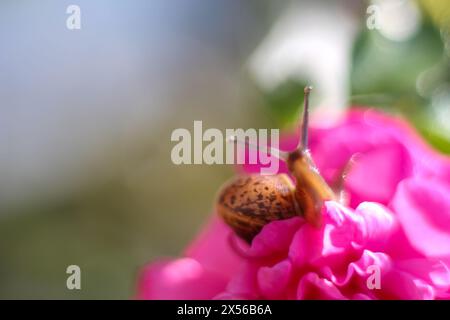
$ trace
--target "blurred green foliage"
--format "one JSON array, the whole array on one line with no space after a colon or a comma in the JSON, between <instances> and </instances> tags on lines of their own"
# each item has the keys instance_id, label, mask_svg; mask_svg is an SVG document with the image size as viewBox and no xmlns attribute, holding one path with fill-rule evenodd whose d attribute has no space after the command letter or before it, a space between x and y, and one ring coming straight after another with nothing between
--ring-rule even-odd
<instances>
[{"instance_id":1,"label":"blurred green foliage","mask_svg":"<svg viewBox=\"0 0 450 320\"><path fill-rule=\"evenodd\" d=\"M405 101L410 104L405 108L414 108L427 102L417 92L416 84L419 76L422 72L432 67L440 61L443 53L443 44L438 31L429 23L425 23L418 33L409 40L400 42L389 40L376 31L364 29L356 40L353 51L351 77L351 95L362 98L353 100L366 105L396 108L404 108ZM386 100L377 100L376 95L382 95Z\"/></svg>"},{"instance_id":2,"label":"blurred green foliage","mask_svg":"<svg viewBox=\"0 0 450 320\"><path fill-rule=\"evenodd\" d=\"M353 65L351 73L351 104L378 107L393 113L400 113L412 123L430 144L442 152L450 153L450 141L441 133L447 128L440 128L435 124L437 120L431 106L433 94L441 85L446 83L450 79L448 55L445 51L447 39L442 36L438 25L433 24L431 20L425 16L420 30L408 40L399 42L387 39L378 32L364 29L355 42L353 53Z\"/></svg>"},{"instance_id":3,"label":"blurred green foliage","mask_svg":"<svg viewBox=\"0 0 450 320\"><path fill-rule=\"evenodd\" d=\"M275 123L276 126L282 128L288 127L296 123L297 123L300 107L303 103L303 94L304 88L307 84L306 81L300 81L291 78L277 86L274 90L269 92L265 91L262 91L262 95L264 99L265 105L269 112L271 117Z\"/></svg>"},{"instance_id":4,"label":"blurred green foliage","mask_svg":"<svg viewBox=\"0 0 450 320\"><path fill-rule=\"evenodd\" d=\"M450 140L444 131L450 129L440 127L437 122L439 116L431 106L434 92L441 86L450 83L450 36L441 31L445 26L434 21L424 11L422 25L416 34L404 41L396 41L388 39L375 30L370 30L365 27L365 21L361 21L360 32L355 41L352 54L352 67L350 73L350 91L348 101L349 106L367 106L380 108L391 113L401 114L410 121L429 143L442 152L450 154ZM303 88L308 81L288 79L273 90L264 94L266 105L278 127L288 127L297 121L303 100ZM440 108L450 107L445 105Z\"/></svg>"}]
</instances>

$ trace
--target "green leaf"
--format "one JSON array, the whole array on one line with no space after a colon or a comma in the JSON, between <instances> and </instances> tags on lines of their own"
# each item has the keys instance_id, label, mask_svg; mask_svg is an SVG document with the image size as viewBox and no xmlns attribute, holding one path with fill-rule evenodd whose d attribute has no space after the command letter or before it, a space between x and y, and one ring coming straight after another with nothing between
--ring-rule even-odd
<instances>
[{"instance_id":1,"label":"green leaf","mask_svg":"<svg viewBox=\"0 0 450 320\"><path fill-rule=\"evenodd\" d=\"M267 107L276 124L280 128L284 128L297 123L300 110L303 103L304 87L306 86L306 82L299 81L294 79L289 79L282 83L276 88L269 92L264 92L263 95Z\"/></svg>"}]
</instances>

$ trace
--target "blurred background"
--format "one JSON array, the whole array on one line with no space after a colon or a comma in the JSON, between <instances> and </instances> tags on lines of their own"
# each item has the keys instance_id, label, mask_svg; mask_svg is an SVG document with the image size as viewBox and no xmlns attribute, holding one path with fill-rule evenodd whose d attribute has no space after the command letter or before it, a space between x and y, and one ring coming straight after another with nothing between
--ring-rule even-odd
<instances>
[{"instance_id":1,"label":"blurred background","mask_svg":"<svg viewBox=\"0 0 450 320\"><path fill-rule=\"evenodd\" d=\"M304 84L315 86L312 104L315 113L339 114L350 106L367 105L405 116L434 147L444 153L450 153L450 4L449 0L307 1L240 0L134 1L79 0L67 1L33 1L3 0L0 6L0 298L123 299L133 297L137 272L142 265L159 257L179 255L209 217L218 188L233 172L233 167L224 165L174 165L170 158L172 131L177 128L192 129L194 120L202 120L204 128L272 128L291 130L301 107ZM66 289L66 267L73 264L81 266L82 290ZM81 30L68 30L66 8L73 3L81 8Z\"/></svg>"}]
</instances>

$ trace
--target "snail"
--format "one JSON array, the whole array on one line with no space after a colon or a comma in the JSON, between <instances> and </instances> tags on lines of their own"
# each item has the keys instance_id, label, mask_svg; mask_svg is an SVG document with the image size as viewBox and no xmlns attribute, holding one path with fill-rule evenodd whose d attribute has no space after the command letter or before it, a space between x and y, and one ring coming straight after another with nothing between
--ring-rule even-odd
<instances>
[{"instance_id":1,"label":"snail","mask_svg":"<svg viewBox=\"0 0 450 320\"><path fill-rule=\"evenodd\" d=\"M301 137L298 147L293 151L286 153L278 151L279 158L286 161L289 172L295 178L295 185L288 175L284 174L268 175L244 175L233 178L220 189L216 205L216 210L223 219L234 231L237 236L250 243L266 224L272 221L286 219L301 215L309 223L317 227L322 224L321 210L323 203L328 200L344 202L344 194L342 190L343 185L342 181L349 166L345 166L339 176L341 180L336 184L341 190L336 191L328 185L319 172L308 149L308 135L309 97L312 87L308 86L304 90L304 107L301 128ZM234 142L243 143L248 146L246 142L236 140L232 138Z\"/></svg>"}]
</instances>

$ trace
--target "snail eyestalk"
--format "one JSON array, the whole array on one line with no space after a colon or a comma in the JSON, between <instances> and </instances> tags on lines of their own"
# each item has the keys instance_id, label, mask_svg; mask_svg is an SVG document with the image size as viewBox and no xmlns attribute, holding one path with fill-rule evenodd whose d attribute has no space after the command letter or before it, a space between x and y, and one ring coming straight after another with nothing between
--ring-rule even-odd
<instances>
[{"instance_id":1,"label":"snail eyestalk","mask_svg":"<svg viewBox=\"0 0 450 320\"><path fill-rule=\"evenodd\" d=\"M302 123L301 128L301 136L298 148L298 150L302 151L306 151L308 148L308 132L309 110L309 100L310 92L314 89L310 86L308 86L304 88L304 106Z\"/></svg>"},{"instance_id":2,"label":"snail eyestalk","mask_svg":"<svg viewBox=\"0 0 450 320\"><path fill-rule=\"evenodd\" d=\"M267 154L268 155L272 155L280 159L285 160L288 158L288 153L282 151L271 147L262 146L251 143L246 140L242 140L235 136L230 136L227 138L227 142L243 145L249 148L251 148L259 152L263 152Z\"/></svg>"}]
</instances>

